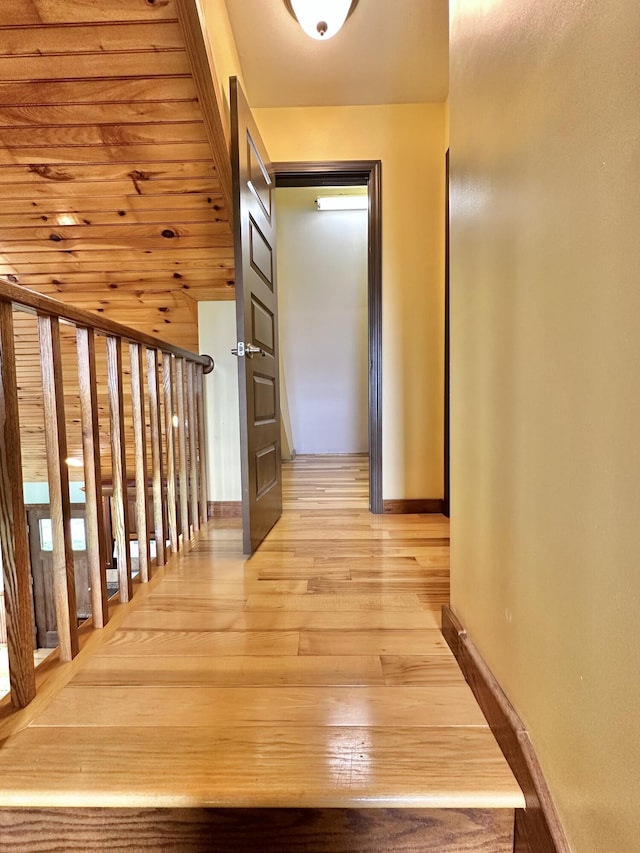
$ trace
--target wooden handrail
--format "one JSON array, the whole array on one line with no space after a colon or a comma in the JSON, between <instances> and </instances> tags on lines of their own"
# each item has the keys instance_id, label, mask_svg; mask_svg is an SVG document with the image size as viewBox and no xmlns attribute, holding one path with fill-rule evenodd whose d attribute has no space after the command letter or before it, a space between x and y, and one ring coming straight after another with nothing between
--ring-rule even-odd
<instances>
[{"instance_id":1,"label":"wooden handrail","mask_svg":"<svg viewBox=\"0 0 640 853\"><path fill-rule=\"evenodd\" d=\"M52 536L52 583L60 661L72 660L79 648L76 565L71 540L71 508L67 448L68 417L65 411L65 377L73 378L64 372L61 339L65 323L75 327L75 352L77 356L76 403L80 411L85 495L85 528L88 577L79 588L86 598L90 587L93 629L101 629L109 620L107 567L116 567L120 602L128 602L134 591L132 580L131 537L138 540L139 582L146 583L152 574L150 539L156 539L156 566L167 563L169 551L176 554L189 546L207 519L203 376L214 368L210 356L197 355L136 330L14 284L0 277L0 544L5 585L4 594L12 705L23 708L34 697L36 685L33 656L33 606L31 594L31 557L23 494L22 457L14 323L16 310L35 314L38 332L37 344L40 364ZM102 471L95 341L103 339L101 349L106 365L106 386L100 390L108 401L111 489L106 489ZM133 477L134 506L130 514L131 485ZM132 439L128 466L127 451L129 435ZM115 546L116 564L110 559ZM123 361L130 367L128 379Z\"/></svg>"},{"instance_id":2,"label":"wooden handrail","mask_svg":"<svg viewBox=\"0 0 640 853\"><path fill-rule=\"evenodd\" d=\"M133 329L125 325L74 306L63 303L53 298L12 283L5 277L0 276L0 300L9 302L42 315L47 315L68 321L78 326L89 327L100 333L120 338L124 341L143 344L147 347L155 348L178 357L186 359L202 366L205 373L213 371L213 361L209 355L197 355L160 339Z\"/></svg>"}]
</instances>

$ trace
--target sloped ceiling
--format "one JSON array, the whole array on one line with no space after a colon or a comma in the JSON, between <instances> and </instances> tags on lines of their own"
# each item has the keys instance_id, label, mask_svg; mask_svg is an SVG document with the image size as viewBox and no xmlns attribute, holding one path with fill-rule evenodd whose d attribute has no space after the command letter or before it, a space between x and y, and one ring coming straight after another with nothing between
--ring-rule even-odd
<instances>
[{"instance_id":1,"label":"sloped ceiling","mask_svg":"<svg viewBox=\"0 0 640 853\"><path fill-rule=\"evenodd\" d=\"M197 300L234 299L233 237L219 171L214 161L175 0L22 0L0 6L0 275L13 284L29 288L191 350L198 348ZM46 478L41 369L36 321L32 315L14 312L24 480L38 483ZM74 327L65 325L60 328L69 455L82 455ZM103 475L108 476L110 463L105 342L99 336L96 351ZM70 470L72 478L83 478L82 469ZM125 411L131 410L125 391Z\"/></svg>"},{"instance_id":2,"label":"sloped ceiling","mask_svg":"<svg viewBox=\"0 0 640 853\"><path fill-rule=\"evenodd\" d=\"M174 0L123 0L89 3L76 0L23 0L14 4L4 3L0 30L0 197L0 273L11 281L99 313L192 350L197 347L196 299L233 298L233 240L218 173L211 153Z\"/></svg>"}]
</instances>

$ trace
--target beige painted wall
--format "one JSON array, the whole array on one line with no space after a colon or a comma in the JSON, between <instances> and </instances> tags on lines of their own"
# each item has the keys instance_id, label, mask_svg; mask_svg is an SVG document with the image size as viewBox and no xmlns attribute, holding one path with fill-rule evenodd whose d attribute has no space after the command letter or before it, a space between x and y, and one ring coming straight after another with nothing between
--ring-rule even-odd
<instances>
[{"instance_id":1,"label":"beige painted wall","mask_svg":"<svg viewBox=\"0 0 640 853\"><path fill-rule=\"evenodd\" d=\"M640 849L640 568L640 205L637 192L640 184L640 19L637 1L502 0L494 2L453 1L452 6L451 151L452 193L452 605L528 726L575 853L631 853Z\"/></svg>"},{"instance_id":2,"label":"beige painted wall","mask_svg":"<svg viewBox=\"0 0 640 853\"><path fill-rule=\"evenodd\" d=\"M443 395L443 272L444 149L445 104L439 104L329 107L254 110L255 117L273 161L382 159L383 192L383 492L385 499L442 497Z\"/></svg>"},{"instance_id":3,"label":"beige painted wall","mask_svg":"<svg viewBox=\"0 0 640 853\"><path fill-rule=\"evenodd\" d=\"M230 97L228 80L232 76L237 76L246 91L241 67L226 7L225 0L197 0L200 15L203 22L208 39L208 46L215 76L215 81L222 95L228 124L226 130L229 134L229 101Z\"/></svg>"}]
</instances>

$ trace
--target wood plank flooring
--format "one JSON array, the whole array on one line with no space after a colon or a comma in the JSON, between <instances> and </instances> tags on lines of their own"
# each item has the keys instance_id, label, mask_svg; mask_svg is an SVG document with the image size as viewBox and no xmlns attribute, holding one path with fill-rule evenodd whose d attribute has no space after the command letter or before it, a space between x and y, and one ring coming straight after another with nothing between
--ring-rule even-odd
<instances>
[{"instance_id":1,"label":"wood plank flooring","mask_svg":"<svg viewBox=\"0 0 640 853\"><path fill-rule=\"evenodd\" d=\"M0 806L151 808L357 808L506 809L524 806L520 791L439 630L439 609L448 599L448 522L441 516L371 516L367 510L367 459L360 457L300 458L283 468L285 514L251 560L241 556L241 530L235 518L213 521L204 539L172 569L163 572L126 607L124 621L89 654L69 665L59 690L40 702L28 725L6 739L0 748Z\"/></svg>"}]
</instances>

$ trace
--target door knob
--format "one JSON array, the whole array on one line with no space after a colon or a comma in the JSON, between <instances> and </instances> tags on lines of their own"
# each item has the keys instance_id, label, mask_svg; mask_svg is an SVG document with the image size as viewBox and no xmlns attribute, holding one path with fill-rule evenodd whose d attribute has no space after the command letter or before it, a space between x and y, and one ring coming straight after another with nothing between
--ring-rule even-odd
<instances>
[{"instance_id":1,"label":"door knob","mask_svg":"<svg viewBox=\"0 0 640 853\"><path fill-rule=\"evenodd\" d=\"M245 355L250 358L255 354L260 354L264 357L267 353L262 348L254 346L250 344L239 341L236 347L231 350L232 354L238 357L244 357Z\"/></svg>"}]
</instances>

